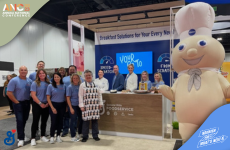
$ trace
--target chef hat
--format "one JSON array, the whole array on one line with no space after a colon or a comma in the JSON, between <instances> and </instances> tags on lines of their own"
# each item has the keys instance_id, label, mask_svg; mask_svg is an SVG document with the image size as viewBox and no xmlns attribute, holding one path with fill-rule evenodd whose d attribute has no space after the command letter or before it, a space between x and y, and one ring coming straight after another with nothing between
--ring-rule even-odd
<instances>
[{"instance_id":1,"label":"chef hat","mask_svg":"<svg viewBox=\"0 0 230 150\"><path fill-rule=\"evenodd\" d=\"M214 22L215 18L215 14L213 9L209 4L201 2L195 2L197 3L192 3L183 7L176 13L175 20L175 26L177 31L180 36L181 41L182 40L188 37L195 35L204 35L211 36L212 34L212 29Z\"/></svg>"}]
</instances>

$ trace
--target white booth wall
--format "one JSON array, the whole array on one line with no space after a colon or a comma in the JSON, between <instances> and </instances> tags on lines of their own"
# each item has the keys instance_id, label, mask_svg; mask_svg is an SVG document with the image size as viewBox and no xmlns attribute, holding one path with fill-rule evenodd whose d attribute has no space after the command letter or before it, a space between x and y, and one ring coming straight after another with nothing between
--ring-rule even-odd
<instances>
[{"instance_id":1,"label":"white booth wall","mask_svg":"<svg viewBox=\"0 0 230 150\"><path fill-rule=\"evenodd\" d=\"M14 39L5 45L0 47L0 61L14 62L15 73L18 74L19 67L23 65L27 66L29 73L36 71L36 65L38 61L42 60L46 63L44 68L56 68L63 67L68 68L69 64L69 55L68 36L68 32L46 24L36 20L31 19L21 30ZM95 74L95 48L94 41L85 38L85 69L90 69ZM80 36L73 33L73 39L80 41Z\"/></svg>"}]
</instances>

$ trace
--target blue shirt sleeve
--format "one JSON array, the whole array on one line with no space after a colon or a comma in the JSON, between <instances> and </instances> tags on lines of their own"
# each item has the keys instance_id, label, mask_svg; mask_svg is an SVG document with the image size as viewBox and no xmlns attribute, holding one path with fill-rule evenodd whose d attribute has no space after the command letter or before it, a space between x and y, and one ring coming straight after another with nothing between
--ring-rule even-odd
<instances>
[{"instance_id":1,"label":"blue shirt sleeve","mask_svg":"<svg viewBox=\"0 0 230 150\"><path fill-rule=\"evenodd\" d=\"M46 95L50 95L51 97L52 85L50 84L47 89Z\"/></svg>"},{"instance_id":2,"label":"blue shirt sleeve","mask_svg":"<svg viewBox=\"0 0 230 150\"><path fill-rule=\"evenodd\" d=\"M71 91L71 86L70 84L67 88L66 92L66 96L70 96L71 98L72 92L71 94L72 89Z\"/></svg>"},{"instance_id":3,"label":"blue shirt sleeve","mask_svg":"<svg viewBox=\"0 0 230 150\"><path fill-rule=\"evenodd\" d=\"M164 85L165 84L162 80L161 82L160 80L159 85Z\"/></svg>"},{"instance_id":4,"label":"blue shirt sleeve","mask_svg":"<svg viewBox=\"0 0 230 150\"><path fill-rule=\"evenodd\" d=\"M13 92L15 90L16 84L16 80L11 79L9 83L8 82L7 91L9 91Z\"/></svg>"},{"instance_id":5,"label":"blue shirt sleeve","mask_svg":"<svg viewBox=\"0 0 230 150\"><path fill-rule=\"evenodd\" d=\"M33 82L31 86L30 91L32 91L36 92L36 87L37 89L36 82Z\"/></svg>"},{"instance_id":6,"label":"blue shirt sleeve","mask_svg":"<svg viewBox=\"0 0 230 150\"><path fill-rule=\"evenodd\" d=\"M29 79L33 80L32 77L32 72L29 76Z\"/></svg>"},{"instance_id":7,"label":"blue shirt sleeve","mask_svg":"<svg viewBox=\"0 0 230 150\"><path fill-rule=\"evenodd\" d=\"M151 81L148 81L148 90L150 90L151 89L152 85Z\"/></svg>"}]
</instances>

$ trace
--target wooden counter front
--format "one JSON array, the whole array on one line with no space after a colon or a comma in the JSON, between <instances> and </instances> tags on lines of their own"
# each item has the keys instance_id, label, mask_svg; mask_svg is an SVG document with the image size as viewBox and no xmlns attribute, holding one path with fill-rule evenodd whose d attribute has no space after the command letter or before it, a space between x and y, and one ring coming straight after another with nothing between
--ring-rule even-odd
<instances>
[{"instance_id":1,"label":"wooden counter front","mask_svg":"<svg viewBox=\"0 0 230 150\"><path fill-rule=\"evenodd\" d=\"M102 95L105 102L104 105L105 111L101 113L101 117L99 121L99 130L108 131L121 132L137 134L151 135L158 136L162 136L162 95L146 94L120 94L103 93Z\"/></svg>"}]
</instances>

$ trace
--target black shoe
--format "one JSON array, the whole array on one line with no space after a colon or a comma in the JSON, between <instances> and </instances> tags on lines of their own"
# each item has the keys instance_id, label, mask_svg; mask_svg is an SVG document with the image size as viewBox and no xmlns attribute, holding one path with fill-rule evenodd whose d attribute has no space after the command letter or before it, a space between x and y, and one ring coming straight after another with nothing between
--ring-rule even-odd
<instances>
[{"instance_id":1,"label":"black shoe","mask_svg":"<svg viewBox=\"0 0 230 150\"><path fill-rule=\"evenodd\" d=\"M80 141L85 142L89 139L88 138L84 138Z\"/></svg>"},{"instance_id":2,"label":"black shoe","mask_svg":"<svg viewBox=\"0 0 230 150\"><path fill-rule=\"evenodd\" d=\"M11 113L7 114L9 115L14 115L16 113L13 112Z\"/></svg>"},{"instance_id":3,"label":"black shoe","mask_svg":"<svg viewBox=\"0 0 230 150\"><path fill-rule=\"evenodd\" d=\"M67 136L68 133L64 133L60 136L63 137Z\"/></svg>"},{"instance_id":4,"label":"black shoe","mask_svg":"<svg viewBox=\"0 0 230 150\"><path fill-rule=\"evenodd\" d=\"M100 139L101 138L97 137L92 139L96 140L94 141L99 141Z\"/></svg>"}]
</instances>

